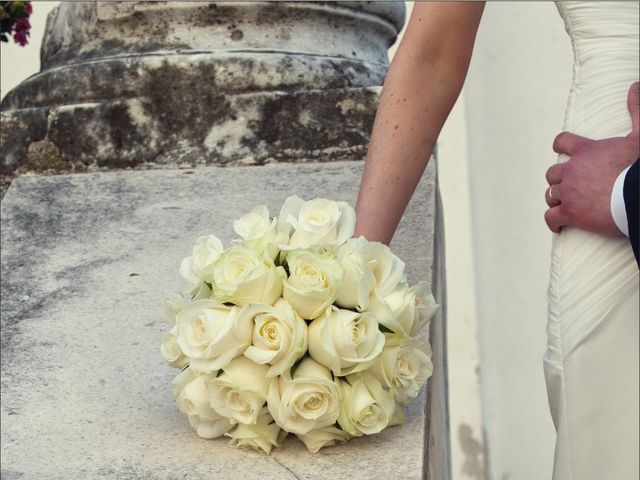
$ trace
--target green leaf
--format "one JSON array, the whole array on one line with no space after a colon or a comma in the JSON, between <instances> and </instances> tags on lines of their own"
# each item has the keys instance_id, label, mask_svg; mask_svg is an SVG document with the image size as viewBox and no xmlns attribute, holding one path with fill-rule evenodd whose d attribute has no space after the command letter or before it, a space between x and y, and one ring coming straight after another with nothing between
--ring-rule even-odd
<instances>
[{"instance_id":1,"label":"green leaf","mask_svg":"<svg viewBox=\"0 0 640 480\"><path fill-rule=\"evenodd\" d=\"M304 357L299 358L292 366L290 370L290 374L291 378L294 378L294 376L299 366L302 361L306 356L302 356Z\"/></svg>"},{"instance_id":2,"label":"green leaf","mask_svg":"<svg viewBox=\"0 0 640 480\"><path fill-rule=\"evenodd\" d=\"M378 326L380 331L384 333L395 333L390 329L383 325L379 323Z\"/></svg>"}]
</instances>

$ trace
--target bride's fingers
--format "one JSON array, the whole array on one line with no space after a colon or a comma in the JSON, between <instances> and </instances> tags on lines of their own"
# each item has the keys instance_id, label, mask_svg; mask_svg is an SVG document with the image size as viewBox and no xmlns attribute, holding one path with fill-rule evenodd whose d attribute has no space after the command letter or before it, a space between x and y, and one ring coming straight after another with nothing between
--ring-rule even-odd
<instances>
[{"instance_id":1,"label":"bride's fingers","mask_svg":"<svg viewBox=\"0 0 640 480\"><path fill-rule=\"evenodd\" d=\"M560 205L550 208L546 211L544 216L546 224L551 231L555 233L559 233L562 227L568 224L568 220L566 216L562 213Z\"/></svg>"},{"instance_id":2,"label":"bride's fingers","mask_svg":"<svg viewBox=\"0 0 640 480\"><path fill-rule=\"evenodd\" d=\"M547 170L546 175L547 184L551 185L559 183L562 179L562 164L555 164Z\"/></svg>"}]
</instances>

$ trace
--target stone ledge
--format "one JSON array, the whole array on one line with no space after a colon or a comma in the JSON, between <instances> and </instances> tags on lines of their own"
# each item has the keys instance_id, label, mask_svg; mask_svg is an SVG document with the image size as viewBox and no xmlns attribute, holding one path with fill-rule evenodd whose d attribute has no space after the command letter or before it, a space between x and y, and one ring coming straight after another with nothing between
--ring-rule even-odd
<instances>
[{"instance_id":1,"label":"stone ledge","mask_svg":"<svg viewBox=\"0 0 640 480\"><path fill-rule=\"evenodd\" d=\"M325 56L314 56L297 53L254 50L244 51L196 52L190 51L170 52L164 51L115 57L64 66L42 71L26 79L19 87L7 93L0 106L2 111L41 107L52 107L66 105L70 103L92 103L157 96L159 88L170 96L190 99L194 96L194 91L230 94L280 91L303 92L307 90L323 90L345 88L379 86L383 84L387 68L387 63L371 63L360 60Z\"/></svg>"},{"instance_id":2,"label":"stone ledge","mask_svg":"<svg viewBox=\"0 0 640 480\"><path fill-rule=\"evenodd\" d=\"M425 391L407 408L407 423L371 437L356 439L313 456L293 437L270 456L230 449L222 439L209 441L198 438L175 407L168 383L176 372L165 365L158 348L166 327L160 301L183 286L176 269L198 235L214 231L227 242L232 234L231 220L258 203L266 203L274 213L289 194L301 193L308 198L321 195L354 203L362 166L361 161L333 164L279 165L257 167L98 173L44 177L20 177L15 181L2 205L2 443L2 479L60 478L65 479L289 479L443 479L438 472L444 461L436 450L447 450L448 438L435 438L426 415ZM431 278L435 205L435 166L432 162L398 229L392 248L406 261L410 280ZM443 415L433 397L443 398L443 392L431 391L431 411ZM424 458L425 444L430 444L430 467ZM437 370L443 359L434 357Z\"/></svg>"},{"instance_id":3,"label":"stone ledge","mask_svg":"<svg viewBox=\"0 0 640 480\"><path fill-rule=\"evenodd\" d=\"M258 165L272 161L290 162L305 158L321 161L354 160L364 156L375 115L380 87L293 91L270 91L228 95L210 91L195 75L183 95L165 99L164 90L170 86L161 81L149 90L148 96L125 100L85 103L56 107L19 109L0 112L0 124L4 133L0 136L0 173L10 173L28 163L48 164L53 158L28 158L27 154L33 142L46 141L60 151L53 163L112 168L140 167L146 164L233 165Z\"/></svg>"},{"instance_id":4,"label":"stone ledge","mask_svg":"<svg viewBox=\"0 0 640 480\"><path fill-rule=\"evenodd\" d=\"M200 50L261 49L279 51L288 51L353 58L370 62L387 63L386 52L403 26L405 13L404 4L399 2L157 2L132 1L119 3L111 2L64 2L49 16L43 51L43 69L105 56L156 51L160 48L171 51Z\"/></svg>"}]
</instances>

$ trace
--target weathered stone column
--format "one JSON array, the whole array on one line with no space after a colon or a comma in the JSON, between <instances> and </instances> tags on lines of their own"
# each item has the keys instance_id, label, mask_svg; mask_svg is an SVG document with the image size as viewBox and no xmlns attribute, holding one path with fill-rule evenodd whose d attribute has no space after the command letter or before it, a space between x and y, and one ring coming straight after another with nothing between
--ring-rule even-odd
<instances>
[{"instance_id":1,"label":"weathered stone column","mask_svg":"<svg viewBox=\"0 0 640 480\"><path fill-rule=\"evenodd\" d=\"M1 171L6 174L20 167L33 170L96 167L121 168L151 165L254 164L282 161L362 159L376 110L378 92L387 69L387 48L393 43L404 21L404 5L400 2L255 2L237 3L161 2L71 2L62 4L50 14L41 52L42 70L11 91L2 102Z\"/></svg>"}]
</instances>

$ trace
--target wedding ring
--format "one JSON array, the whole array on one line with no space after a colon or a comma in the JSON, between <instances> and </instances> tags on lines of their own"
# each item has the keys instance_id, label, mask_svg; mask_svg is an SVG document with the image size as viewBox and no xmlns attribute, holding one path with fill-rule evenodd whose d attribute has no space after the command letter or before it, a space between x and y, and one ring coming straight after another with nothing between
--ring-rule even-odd
<instances>
[{"instance_id":1,"label":"wedding ring","mask_svg":"<svg viewBox=\"0 0 640 480\"><path fill-rule=\"evenodd\" d=\"M553 197L553 195L552 190L554 185L550 185L548 189L547 190L548 203L550 206L559 204L560 202Z\"/></svg>"}]
</instances>

